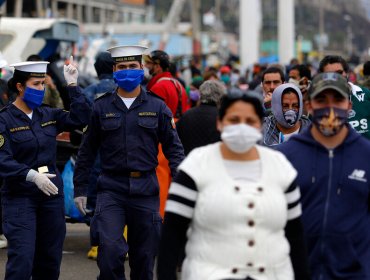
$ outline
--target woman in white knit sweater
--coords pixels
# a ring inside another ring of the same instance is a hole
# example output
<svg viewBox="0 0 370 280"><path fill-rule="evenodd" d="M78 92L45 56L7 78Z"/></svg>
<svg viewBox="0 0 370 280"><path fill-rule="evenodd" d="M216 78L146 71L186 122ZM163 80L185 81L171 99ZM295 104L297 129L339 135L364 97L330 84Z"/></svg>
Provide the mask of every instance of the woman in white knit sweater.
<svg viewBox="0 0 370 280"><path fill-rule="evenodd" d="M299 188L295 183L296 171L282 154L256 144L261 138L261 128L264 111L260 100L252 94L226 95L222 100L217 125L221 133L221 142L213 144L193 150L180 165L178 174L171 185L168 199L158 261L158 280L176 279L176 267L182 246L186 243L186 255L182 268L181 280L211 280L234 279L276 280L309 279L306 262L305 247L303 241L303 231L300 221L301 209Z"/></svg>

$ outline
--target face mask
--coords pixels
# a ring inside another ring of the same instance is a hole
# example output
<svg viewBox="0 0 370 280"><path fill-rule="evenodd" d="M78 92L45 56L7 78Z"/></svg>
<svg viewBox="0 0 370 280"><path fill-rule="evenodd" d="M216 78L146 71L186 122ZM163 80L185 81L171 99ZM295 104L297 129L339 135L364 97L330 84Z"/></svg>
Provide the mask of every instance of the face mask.
<svg viewBox="0 0 370 280"><path fill-rule="evenodd" d="M221 135L222 140L229 149L236 153L244 153L250 150L262 137L261 132L257 129L249 125L245 124L239 124L235 125L228 125L223 128Z"/></svg>
<svg viewBox="0 0 370 280"><path fill-rule="evenodd" d="M220 79L222 79L220 80L226 84L228 84L230 81L230 76L226 75L221 75Z"/></svg>
<svg viewBox="0 0 370 280"><path fill-rule="evenodd" d="M288 83L291 83L297 86L299 86L299 80L293 78L289 78Z"/></svg>
<svg viewBox="0 0 370 280"><path fill-rule="evenodd" d="M323 135L327 137L333 136L339 133L339 132L347 121L348 115L347 110L337 108L333 107L327 107L325 108L313 110L313 119L312 117L313 122L317 128L321 133Z"/></svg>
<svg viewBox="0 0 370 280"><path fill-rule="evenodd" d="M144 77L149 80L152 78L152 74L151 76L150 71L149 69L145 67L144 70Z"/></svg>
<svg viewBox="0 0 370 280"><path fill-rule="evenodd" d="M144 76L144 70L140 69L128 69L124 70L120 70L113 73L113 77L115 82L119 87L128 92L132 92L143 80Z"/></svg>
<svg viewBox="0 0 370 280"><path fill-rule="evenodd" d="M199 90L190 90L189 96L192 101L198 101L200 97L200 95Z"/></svg>
<svg viewBox="0 0 370 280"><path fill-rule="evenodd" d="M39 90L28 87L26 87L23 98L22 97L23 100L30 109L32 110L40 106L42 103L44 96L45 89L43 90Z"/></svg>
<svg viewBox="0 0 370 280"><path fill-rule="evenodd" d="M297 121L298 116L298 112L297 112L294 110L288 110L284 112L283 111L284 118L289 126L292 127L294 126Z"/></svg>

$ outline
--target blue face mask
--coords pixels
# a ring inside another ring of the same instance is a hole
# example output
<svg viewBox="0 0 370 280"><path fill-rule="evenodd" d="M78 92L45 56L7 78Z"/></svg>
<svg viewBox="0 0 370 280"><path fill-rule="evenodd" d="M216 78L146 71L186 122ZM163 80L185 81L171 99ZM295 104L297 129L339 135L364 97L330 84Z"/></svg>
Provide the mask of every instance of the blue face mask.
<svg viewBox="0 0 370 280"><path fill-rule="evenodd" d="M144 76L144 70L140 69L127 69L125 70L120 70L113 73L113 77L115 82L118 86L119 87L128 92L132 92L143 80Z"/></svg>
<svg viewBox="0 0 370 280"><path fill-rule="evenodd" d="M42 103L44 96L45 89L43 90L39 90L28 87L26 87L23 98L22 97L23 100L30 109L32 110L40 106Z"/></svg>

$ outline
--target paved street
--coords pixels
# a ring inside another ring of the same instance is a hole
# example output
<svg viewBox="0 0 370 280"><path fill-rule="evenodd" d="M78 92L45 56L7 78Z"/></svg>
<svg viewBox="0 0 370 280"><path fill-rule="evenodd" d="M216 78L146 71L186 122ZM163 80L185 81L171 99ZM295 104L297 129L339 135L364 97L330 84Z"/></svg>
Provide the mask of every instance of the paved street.
<svg viewBox="0 0 370 280"><path fill-rule="evenodd" d="M87 259L86 254L89 248L89 227L84 224L67 224L67 234L64 246L64 251L61 269L60 280L86 280L95 279L98 274L98 269L95 261ZM0 279L4 279L6 259L6 250L2 249L0 252ZM128 264L129 263L125 262L126 270L126 275L128 275Z"/></svg>

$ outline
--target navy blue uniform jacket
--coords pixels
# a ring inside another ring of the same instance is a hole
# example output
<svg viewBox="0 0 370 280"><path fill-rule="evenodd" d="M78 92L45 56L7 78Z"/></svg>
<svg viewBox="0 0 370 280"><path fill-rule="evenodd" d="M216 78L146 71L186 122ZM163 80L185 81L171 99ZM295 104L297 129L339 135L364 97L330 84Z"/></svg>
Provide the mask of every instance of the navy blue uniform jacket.
<svg viewBox="0 0 370 280"><path fill-rule="evenodd" d="M59 195L63 195L63 185L61 177L56 166L56 147L57 145L56 136L63 131L68 131L85 126L88 122L91 109L85 97L81 92L80 88L76 87L69 87L69 91L71 100L70 112L60 109L51 108L46 106L42 106L33 110L32 120L24 113L12 104L4 107L0 113L0 177L4 178L4 184L1 192L8 194L14 194L22 196L37 195L44 195L37 187L34 183L25 181L26 176L31 168L37 171L38 167L47 166L50 173L58 175L52 180L59 190Z"/></svg>
<svg viewBox="0 0 370 280"><path fill-rule="evenodd" d="M159 191L158 181L155 172L157 165L158 146L161 142L163 151L169 162L172 175L176 174L176 169L184 157L183 148L177 134L171 112L164 102L158 97L142 90L128 110L117 92L108 93L95 100L91 119L78 154L74 177L75 196L86 196L89 174L98 150L100 151L102 172L98 180L98 191L107 190L119 193L148 196L153 195L158 195ZM146 174L138 178L129 178L129 184L127 184L127 172L140 171Z"/></svg>
<svg viewBox="0 0 370 280"><path fill-rule="evenodd" d="M370 221L369 206L370 184L370 141L348 126L349 132L343 143L332 150L328 150L313 139L310 131L311 125L302 134L294 136L287 142L277 146L277 149L284 153L298 172L297 182L300 187L302 208L303 213L302 217L307 243L312 279L370 279Z"/></svg>

